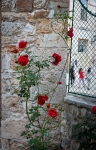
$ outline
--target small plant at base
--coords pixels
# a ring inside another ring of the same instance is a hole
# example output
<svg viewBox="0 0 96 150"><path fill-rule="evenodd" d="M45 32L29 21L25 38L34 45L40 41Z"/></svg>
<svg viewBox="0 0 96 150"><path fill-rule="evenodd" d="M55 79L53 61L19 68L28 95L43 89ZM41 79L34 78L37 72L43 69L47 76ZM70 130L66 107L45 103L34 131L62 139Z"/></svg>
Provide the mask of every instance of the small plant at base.
<svg viewBox="0 0 96 150"><path fill-rule="evenodd" d="M95 114L90 114L92 115L82 117L82 121L74 126L74 129L77 130L77 134L74 134L72 137L76 139L80 144L78 150L96 150L96 107L95 105L92 109L92 112Z"/></svg>

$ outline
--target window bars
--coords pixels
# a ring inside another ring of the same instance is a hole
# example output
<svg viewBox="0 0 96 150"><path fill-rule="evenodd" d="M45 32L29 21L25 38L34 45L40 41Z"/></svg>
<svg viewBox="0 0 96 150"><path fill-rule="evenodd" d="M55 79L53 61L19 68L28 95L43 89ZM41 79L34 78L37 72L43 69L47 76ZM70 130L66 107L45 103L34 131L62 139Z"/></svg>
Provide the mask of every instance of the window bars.
<svg viewBox="0 0 96 150"><path fill-rule="evenodd" d="M69 85L68 92L71 93L88 96L92 97L96 97L96 15L92 15L92 13L90 13L81 5L80 1L76 0L74 0L73 17L73 21L74 37L72 38L71 45L70 61L69 78ZM83 14L82 12L83 10Z"/></svg>

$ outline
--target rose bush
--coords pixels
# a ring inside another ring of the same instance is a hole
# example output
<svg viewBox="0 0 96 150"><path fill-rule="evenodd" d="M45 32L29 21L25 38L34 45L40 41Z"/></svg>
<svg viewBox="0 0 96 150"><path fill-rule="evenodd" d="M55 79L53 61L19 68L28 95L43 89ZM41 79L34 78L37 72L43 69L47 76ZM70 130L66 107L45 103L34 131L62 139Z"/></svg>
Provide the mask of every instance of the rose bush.
<svg viewBox="0 0 96 150"><path fill-rule="evenodd" d="M59 116L62 111L62 108L59 108L58 105L52 105L51 103L51 99L53 95L54 92L56 92L56 88L61 84L62 84L61 80L66 64L65 62L65 64L62 72L60 78L56 82L56 86L51 89L50 90L50 91L41 90L40 88L42 85L42 78L41 73L43 69L48 68L48 70L51 65L57 66L62 61L62 57L61 55L54 52L54 53L45 60L39 60L38 56L32 55L31 56L30 48L28 49L28 42L23 40L19 42L17 47L11 51L13 52L11 53L15 53L15 63L17 63L16 72L18 75L17 79L19 80L19 84L17 88L16 86L15 93L21 98L21 102L25 102L26 104L26 113L28 120L29 121L25 127L25 131L23 132L22 132L21 136L25 136L28 140L28 142L30 146L30 150L49 150L49 148L52 143L52 139L54 139L54 135L51 134L54 128L56 130L57 128L61 126L61 120ZM64 32L65 30L64 28L62 31L62 35L58 34L62 37L65 42L68 37L72 38L74 34L73 35L73 30L71 27L68 32ZM56 15L60 17L58 18L63 21L63 27L65 27L66 21L66 20L71 19L66 12L63 14ZM35 88L34 94L31 97L31 88ZM23 49L25 53L23 55L22 53ZM61 7L59 4L58 8L61 9Z"/></svg>
<svg viewBox="0 0 96 150"><path fill-rule="evenodd" d="M50 65L59 65L59 64L62 60L62 56L56 53L52 54L51 58L50 55L48 59L49 60L43 60L41 61L37 60L37 56L31 57L30 58L30 53L26 45L27 42L22 41L17 45L19 45L19 48L17 46L16 49L13 49L12 53L15 53L15 62L18 64L16 69L16 73L18 73L18 75L17 79L19 80L19 84L15 91L21 99L26 102L26 111L27 117L29 121L25 128L26 129L21 135L26 137L28 140L30 146L30 150L47 150L49 146L51 143L52 135L50 134L54 127L55 128L60 127L61 123L61 121L59 118L59 114L61 110L55 110L58 109L58 106L54 107L50 105L51 100L50 97L50 93L40 92L39 86L42 84L42 77L40 72L46 67L49 68ZM31 95L30 91L31 87L33 87L37 88L37 92L36 96L35 93L32 98L29 96ZM24 48L25 47L26 47L24 53L26 53L22 55L22 52L20 48ZM59 80L61 79L58 79L58 84L56 80L56 86L58 85L61 84ZM54 88L53 89L49 91L52 92ZM30 102L30 97L31 99L31 103ZM58 117L58 121L56 121L57 119ZM50 103L49 100L49 98L50 99ZM28 104L29 102L30 104L30 105ZM43 118L43 119L40 118L44 117ZM56 92L56 87L55 89ZM32 131L31 129L32 127Z"/></svg>

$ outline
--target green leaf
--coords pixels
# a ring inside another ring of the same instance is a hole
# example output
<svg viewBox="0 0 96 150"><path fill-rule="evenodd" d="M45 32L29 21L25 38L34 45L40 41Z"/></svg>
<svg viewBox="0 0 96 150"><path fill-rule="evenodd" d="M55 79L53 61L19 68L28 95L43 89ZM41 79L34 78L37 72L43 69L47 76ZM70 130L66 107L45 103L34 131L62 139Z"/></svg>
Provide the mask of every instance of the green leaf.
<svg viewBox="0 0 96 150"><path fill-rule="evenodd" d="M86 133L86 135L90 138L94 140L96 140L96 133Z"/></svg>
<svg viewBox="0 0 96 150"><path fill-rule="evenodd" d="M80 143L80 146L78 150L88 150L88 146L87 148L86 143Z"/></svg>
<svg viewBox="0 0 96 150"><path fill-rule="evenodd" d="M26 131L23 131L21 134L21 136L27 135Z"/></svg>

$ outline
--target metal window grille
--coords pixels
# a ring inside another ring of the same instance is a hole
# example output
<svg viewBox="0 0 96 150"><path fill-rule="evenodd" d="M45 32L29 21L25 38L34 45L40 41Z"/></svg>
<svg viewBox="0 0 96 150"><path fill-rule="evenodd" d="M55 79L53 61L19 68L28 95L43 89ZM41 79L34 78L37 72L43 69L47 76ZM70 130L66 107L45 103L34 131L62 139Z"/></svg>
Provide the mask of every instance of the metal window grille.
<svg viewBox="0 0 96 150"><path fill-rule="evenodd" d="M73 15L73 22L74 36L71 41L71 45L70 60L69 78L69 83L68 92L71 93L87 96L94 97L96 97L96 17L95 13L94 15L85 9L81 4L79 0L74 0ZM87 21L81 19L81 9L83 10L87 17ZM80 76L79 71L81 67L83 70L83 75ZM73 73L75 75L72 75L72 71L71 69L72 67L73 66L74 66ZM91 72L89 71L88 73L89 68L91 68ZM76 75L75 76L75 77L72 76ZM71 72L70 71L71 70Z"/></svg>

